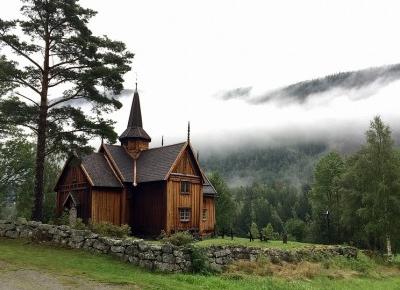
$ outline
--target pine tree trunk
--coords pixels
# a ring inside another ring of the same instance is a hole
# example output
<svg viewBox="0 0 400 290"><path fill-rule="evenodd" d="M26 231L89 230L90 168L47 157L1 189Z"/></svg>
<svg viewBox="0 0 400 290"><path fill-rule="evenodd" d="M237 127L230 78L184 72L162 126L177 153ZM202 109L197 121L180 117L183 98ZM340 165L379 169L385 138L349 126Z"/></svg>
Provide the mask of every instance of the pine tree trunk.
<svg viewBox="0 0 400 290"><path fill-rule="evenodd" d="M45 157L46 143L47 121L47 106L41 106L40 111L38 127L37 145L36 156L35 173L34 196L34 207L32 213L32 219L37 221L41 221L43 217L44 178L44 169Z"/></svg>
<svg viewBox="0 0 400 290"><path fill-rule="evenodd" d="M34 197L34 206L32 212L32 219L38 221L42 221L43 215L44 181L44 169L46 152L47 126L48 104L49 74L50 40L48 30L48 18L46 18L46 25L45 29L46 33L45 44L45 51L42 78L42 84L40 108L38 123L37 149L36 154L35 174Z"/></svg>

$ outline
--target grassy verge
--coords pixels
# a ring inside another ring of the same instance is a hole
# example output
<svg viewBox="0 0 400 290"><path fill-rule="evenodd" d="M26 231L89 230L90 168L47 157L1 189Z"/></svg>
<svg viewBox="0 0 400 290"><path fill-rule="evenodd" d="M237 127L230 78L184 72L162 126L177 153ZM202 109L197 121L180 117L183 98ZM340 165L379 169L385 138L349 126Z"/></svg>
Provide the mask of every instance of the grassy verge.
<svg viewBox="0 0 400 290"><path fill-rule="evenodd" d="M131 285L146 289L279 289L303 290L308 289L361 289L365 290L372 289L400 289L400 276L387 276L383 278L374 278L359 276L346 279L334 279L330 277L317 275L311 279L290 280L281 278L265 277L254 275L232 275L206 276L186 274L165 274L149 272L108 257L89 254L83 251L51 247L44 245L38 245L19 240L0 239L0 260L8 263L18 268L39 270L48 273L56 273L60 275L75 276L91 279L100 282Z"/></svg>
<svg viewBox="0 0 400 290"><path fill-rule="evenodd" d="M251 247L271 248L288 249L294 249L303 248L307 246L311 246L316 244L311 244L298 242L288 241L287 245L280 241L270 241L266 242L258 240L251 242L247 238L243 238L235 237L232 241L230 237L223 238L225 239L219 238L205 239L205 240L198 242L195 244L204 247L215 245L231 245Z"/></svg>

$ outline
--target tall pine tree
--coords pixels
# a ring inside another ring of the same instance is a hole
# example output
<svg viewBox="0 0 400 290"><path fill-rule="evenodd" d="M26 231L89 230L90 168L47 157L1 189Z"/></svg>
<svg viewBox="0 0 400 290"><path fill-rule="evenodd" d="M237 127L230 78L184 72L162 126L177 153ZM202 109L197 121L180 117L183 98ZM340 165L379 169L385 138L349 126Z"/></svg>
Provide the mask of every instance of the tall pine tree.
<svg viewBox="0 0 400 290"><path fill-rule="evenodd" d="M95 11L81 7L77 0L22 0L21 19L7 21L0 19L0 105L0 134L12 127L24 127L29 129L37 136L36 148L33 219L42 220L44 176L44 167L46 156L53 153L65 152L76 149L89 149L88 140L94 136L101 136L114 143L117 136L113 129L113 121L102 118L102 113L107 113L121 106L120 102L110 96L120 93L123 88L123 75L129 71L133 54L127 51L124 43L110 40L107 36L94 36L88 26L89 20L96 15ZM78 106L83 103L90 105L95 117L83 112Z"/></svg>

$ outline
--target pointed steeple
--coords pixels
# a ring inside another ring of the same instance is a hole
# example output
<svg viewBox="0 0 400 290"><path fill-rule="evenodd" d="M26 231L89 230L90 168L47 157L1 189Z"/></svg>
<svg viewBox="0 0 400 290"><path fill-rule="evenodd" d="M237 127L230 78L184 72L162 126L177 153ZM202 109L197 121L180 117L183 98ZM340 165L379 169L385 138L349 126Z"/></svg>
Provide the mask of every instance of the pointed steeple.
<svg viewBox="0 0 400 290"><path fill-rule="evenodd" d="M143 128L142 118L140 105L139 94L137 88L137 81L136 86L131 107L127 128L121 135L119 138L120 142L124 145L129 141L135 141L142 140L140 141L150 142L151 140L150 136L146 132Z"/></svg>
<svg viewBox="0 0 400 290"><path fill-rule="evenodd" d="M128 124L128 128L131 127L143 127L142 120L142 119L139 96L137 88L137 83L136 81L136 86L132 103L131 108Z"/></svg>

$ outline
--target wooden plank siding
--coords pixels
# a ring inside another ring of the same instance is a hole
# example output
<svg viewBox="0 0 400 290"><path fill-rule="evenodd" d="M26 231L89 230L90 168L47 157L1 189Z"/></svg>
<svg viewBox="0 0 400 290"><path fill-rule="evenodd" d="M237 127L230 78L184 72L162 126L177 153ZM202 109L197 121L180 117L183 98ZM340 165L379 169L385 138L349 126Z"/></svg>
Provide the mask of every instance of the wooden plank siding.
<svg viewBox="0 0 400 290"><path fill-rule="evenodd" d="M202 186L199 177L197 180L193 178L192 179L186 178L176 178L172 177L168 182L167 189L167 209L167 225L166 229L167 233L184 230L199 230L200 222L200 214L202 210ZM191 211L190 221L186 222L180 222L179 209L181 208L189 208ZM181 181L191 181L191 189L189 194L181 194Z"/></svg>
<svg viewBox="0 0 400 290"><path fill-rule="evenodd" d="M167 215L166 232L169 234L173 232L184 230L189 230L200 231L201 224L200 223L203 204L202 180L200 171L195 164L194 156L187 148L181 155L177 161L167 182ZM188 208L191 212L189 221L185 222L180 220L179 209ZM190 182L190 193L181 193L181 182L184 181Z"/></svg>
<svg viewBox="0 0 400 290"><path fill-rule="evenodd" d="M165 194L166 188L166 182L150 182L148 183L143 183L133 188L131 200L129 208L131 218L130 225L134 233L141 235L147 235L158 236L165 226L166 210Z"/></svg>
<svg viewBox="0 0 400 290"><path fill-rule="evenodd" d="M90 213L91 203L91 196L90 185L82 169L79 164L72 161L64 171L60 179L59 185L56 189L57 193L56 200L56 213L59 217L64 211L63 204L66 198L70 192L74 193L74 194L78 199L79 204L77 210L77 217L83 219L86 223L91 217Z"/></svg>
<svg viewBox="0 0 400 290"><path fill-rule="evenodd" d="M204 196L203 199L203 209L206 209L207 213L206 215L206 219L203 219L203 215L202 213L202 217L201 228L202 232L213 232L214 230L215 225L216 221L215 216L215 198L213 197Z"/></svg>
<svg viewBox="0 0 400 290"><path fill-rule="evenodd" d="M92 189L92 201L91 208L92 216L91 218L93 223L109 222L117 225L121 225L121 201L122 191L120 190L105 189Z"/></svg>
<svg viewBox="0 0 400 290"><path fill-rule="evenodd" d="M172 171L172 173L176 173L191 176L195 176L200 177L200 175L201 175L196 166L194 166L195 162L193 159L195 157L190 154L189 150L186 149L183 153L178 161Z"/></svg>

